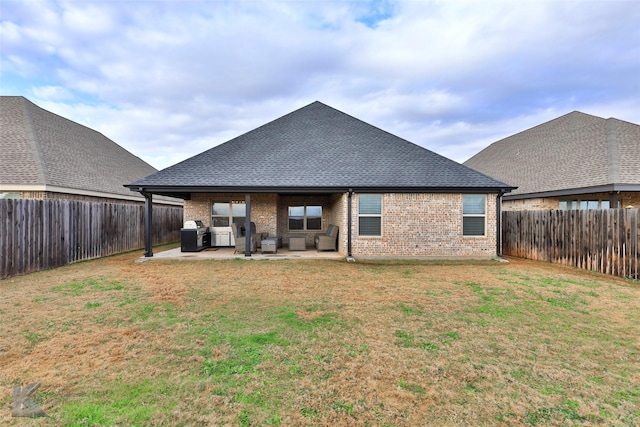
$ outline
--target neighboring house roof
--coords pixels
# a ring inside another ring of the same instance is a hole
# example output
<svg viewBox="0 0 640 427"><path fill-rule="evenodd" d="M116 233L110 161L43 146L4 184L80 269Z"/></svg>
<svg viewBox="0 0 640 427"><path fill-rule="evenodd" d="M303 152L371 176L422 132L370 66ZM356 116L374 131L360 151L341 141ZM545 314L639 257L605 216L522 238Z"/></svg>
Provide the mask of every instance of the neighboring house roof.
<svg viewBox="0 0 640 427"><path fill-rule="evenodd" d="M0 104L0 191L46 191L111 198L133 200L145 200L142 196L127 189L123 185L158 171L154 167L135 156L108 138L96 131L43 109L21 96L1 96Z"/></svg>
<svg viewBox="0 0 640 427"><path fill-rule="evenodd" d="M575 111L550 121L496 142L469 159L464 164L513 185L518 186L517 190L506 196L504 200L521 198L557 196L609 191L640 191L640 126L613 118L606 119Z"/></svg>
<svg viewBox="0 0 640 427"><path fill-rule="evenodd" d="M144 190L164 194L206 191L237 192L313 192L368 191L411 191L432 192L436 191L505 192L511 189L508 185L364 122L319 102L313 103L202 153L131 184L132 190Z"/></svg>

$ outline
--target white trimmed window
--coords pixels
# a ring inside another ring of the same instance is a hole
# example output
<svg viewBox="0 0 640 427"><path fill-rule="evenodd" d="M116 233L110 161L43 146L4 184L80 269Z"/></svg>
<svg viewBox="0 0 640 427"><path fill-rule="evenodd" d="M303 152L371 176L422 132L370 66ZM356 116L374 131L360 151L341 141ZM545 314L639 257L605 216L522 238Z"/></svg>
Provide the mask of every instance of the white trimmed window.
<svg viewBox="0 0 640 427"><path fill-rule="evenodd" d="M465 194L463 197L463 236L485 236L486 224L486 195L478 194Z"/></svg>
<svg viewBox="0 0 640 427"><path fill-rule="evenodd" d="M612 203L608 200L561 200L559 203L559 210L586 210L603 209L607 209L611 208Z"/></svg>
<svg viewBox="0 0 640 427"><path fill-rule="evenodd" d="M382 236L382 195L378 194L362 194L358 196L358 208L359 210L358 223L359 236Z"/></svg>
<svg viewBox="0 0 640 427"><path fill-rule="evenodd" d="M301 206L289 206L288 211L288 218L289 230L322 230L322 206L313 206L303 205Z"/></svg>
<svg viewBox="0 0 640 427"><path fill-rule="evenodd" d="M212 222L211 220L212 227L230 227L230 223L235 223L239 226L244 226L246 219L246 205L244 201L232 201L230 202L213 202L212 205L211 212Z"/></svg>

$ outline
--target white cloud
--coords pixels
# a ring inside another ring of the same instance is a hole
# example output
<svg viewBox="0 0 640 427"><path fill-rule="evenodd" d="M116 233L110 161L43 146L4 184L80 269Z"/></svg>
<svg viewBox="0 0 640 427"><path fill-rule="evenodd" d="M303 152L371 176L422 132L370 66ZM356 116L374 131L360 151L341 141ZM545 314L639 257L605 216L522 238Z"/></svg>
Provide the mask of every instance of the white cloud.
<svg viewBox="0 0 640 427"><path fill-rule="evenodd" d="M165 167L312 102L318 100L461 162L494 140L574 110L640 123L640 54L640 2L583 1L487 2L455 1L298 2L176 1L4 1L0 24L3 46L0 64L5 88L31 88L19 93L70 118L93 127L157 167Z"/></svg>
<svg viewBox="0 0 640 427"><path fill-rule="evenodd" d="M36 98L51 100L73 100L74 96L70 91L63 87L59 86L41 86L39 87L35 87L32 89L33 93Z"/></svg>
<svg viewBox="0 0 640 427"><path fill-rule="evenodd" d="M74 2L69 2L65 4L62 14L62 24L70 31L78 35L86 37L90 35L105 34L113 31L115 23L112 16L112 11L106 3Z"/></svg>

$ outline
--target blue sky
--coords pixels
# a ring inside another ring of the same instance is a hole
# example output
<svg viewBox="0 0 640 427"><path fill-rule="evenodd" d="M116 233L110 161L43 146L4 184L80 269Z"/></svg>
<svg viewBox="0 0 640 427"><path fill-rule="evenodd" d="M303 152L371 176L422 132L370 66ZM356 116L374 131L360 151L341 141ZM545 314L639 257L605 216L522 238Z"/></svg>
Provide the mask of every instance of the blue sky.
<svg viewBox="0 0 640 427"><path fill-rule="evenodd" d="M640 123L640 0L537 1L319 1L105 0L97 1L1 0L0 7L0 95L23 95L42 107L97 130L157 168L167 167L317 100L461 163L491 143L575 110L590 114Z"/></svg>

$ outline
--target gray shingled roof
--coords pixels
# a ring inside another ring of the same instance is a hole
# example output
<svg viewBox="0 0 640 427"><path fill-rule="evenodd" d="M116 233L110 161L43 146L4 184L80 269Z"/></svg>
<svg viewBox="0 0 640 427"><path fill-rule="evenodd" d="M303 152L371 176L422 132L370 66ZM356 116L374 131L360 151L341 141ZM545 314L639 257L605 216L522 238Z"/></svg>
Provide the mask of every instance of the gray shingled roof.
<svg viewBox="0 0 640 427"><path fill-rule="evenodd" d="M29 185L37 184L111 194L130 197L139 195L122 186L158 170L96 131L43 109L21 96L1 96L0 104L0 184Z"/></svg>
<svg viewBox="0 0 640 427"><path fill-rule="evenodd" d="M489 173L498 179L518 187L508 198L538 193L572 191L584 188L591 190L604 186L611 189L640 191L640 126L613 118L605 119L575 111L530 129L496 142L469 159L464 164L485 173Z"/></svg>
<svg viewBox="0 0 640 427"><path fill-rule="evenodd" d="M144 188L161 193L174 191L339 191L371 189L442 191L456 189L497 192L509 189L508 185L382 130L319 102L315 102L309 105L184 161L133 183L132 189Z"/></svg>

